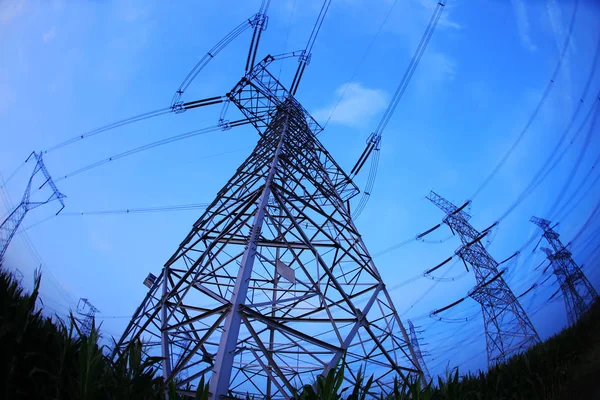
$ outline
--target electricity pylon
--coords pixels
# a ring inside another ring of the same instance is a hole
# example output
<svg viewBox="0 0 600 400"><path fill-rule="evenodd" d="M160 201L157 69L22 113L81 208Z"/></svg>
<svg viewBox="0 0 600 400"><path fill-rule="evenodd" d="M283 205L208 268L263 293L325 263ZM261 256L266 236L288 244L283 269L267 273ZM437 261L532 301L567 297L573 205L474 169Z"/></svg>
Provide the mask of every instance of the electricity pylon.
<svg viewBox="0 0 600 400"><path fill-rule="evenodd" d="M574 324L580 317L586 313L593 304L598 295L596 291L579 267L572 258L572 254L561 242L558 234L553 228L550 221L533 216L530 220L544 231L543 236L552 248L542 248L550 261L564 298L568 319L570 325Z"/></svg>
<svg viewBox="0 0 600 400"><path fill-rule="evenodd" d="M481 305L485 330L486 346L489 366L504 362L514 355L520 353L539 341L539 336L520 303L501 275L497 268L498 264L484 247L481 241L488 231L480 233L468 223L470 216L464 210L468 202L459 208L439 195L432 191L426 198L447 214L443 221L449 226L453 233L457 233L461 239L462 245L457 253L465 263L470 264L473 268L477 284L475 288L468 295Z"/></svg>
<svg viewBox="0 0 600 400"><path fill-rule="evenodd" d="M81 322L80 330L83 335L89 336L91 332L94 319L95 315L99 310L86 298L80 298L77 307L77 313L83 318L79 321Z"/></svg>
<svg viewBox="0 0 600 400"><path fill-rule="evenodd" d="M426 383L431 382L431 377L427 368L421 349L418 336L414 326L411 320L408 320L409 330L409 334L410 342L414 350L422 372L422 376Z"/></svg>
<svg viewBox="0 0 600 400"><path fill-rule="evenodd" d="M378 271L351 217L348 201L358 193L358 189L315 136L323 129L266 68L274 58L267 57L242 78L227 96L255 126L261 136L255 149L221 190L165 265L160 275L150 285L150 290L115 347L113 356L117 356L128 344L138 340L145 344L145 354L163 356L162 373L166 382L175 381L181 392L193 391L202 376L208 382L211 399L225 398L232 394L244 397L248 394L261 398L292 398L296 390L343 362L347 368L345 378L352 383L361 368L374 376L374 391L388 391L398 375L419 374L421 369L410 341Z"/></svg>
<svg viewBox="0 0 600 400"><path fill-rule="evenodd" d="M59 201L62 207L57 214L64 208L64 204L63 200L65 197L57 188L46 168L43 161L41 152L40 155L34 152L26 159L26 163L33 157L36 161L34 168L27 185L21 201L2 223L0 226L0 263L5 254L12 239L16 233L20 225L29 211L40 206L55 200ZM49 197L38 200L31 200L31 191L33 182L41 172L44 180L37 189L41 189L46 185L50 187L51 193Z"/></svg>

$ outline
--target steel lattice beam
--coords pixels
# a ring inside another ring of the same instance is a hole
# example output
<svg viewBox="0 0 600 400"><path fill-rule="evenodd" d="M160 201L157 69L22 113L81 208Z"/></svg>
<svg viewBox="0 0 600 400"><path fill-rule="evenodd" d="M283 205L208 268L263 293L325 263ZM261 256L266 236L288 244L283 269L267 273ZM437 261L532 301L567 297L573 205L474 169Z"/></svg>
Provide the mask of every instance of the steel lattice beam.
<svg viewBox="0 0 600 400"><path fill-rule="evenodd" d="M28 157L27 162L33 157L36 162L31 175L29 179L22 198L20 202L15 208L0 225L0 262L1 262L7 250L10 243L28 212L33 209L55 200L59 201L62 207L58 212L62 211L64 204L63 199L66 197L59 191L44 164L42 154L38 154L34 152ZM32 199L31 194L32 183L40 173L42 177L40 189L47 185L51 191L50 196L40 199Z"/></svg>
<svg viewBox="0 0 600 400"><path fill-rule="evenodd" d="M431 377L425 363L424 359L419 342L418 336L414 326L411 320L408 320L409 330L409 334L410 342L415 352L417 358L422 369L422 374L427 384L430 380L431 382Z"/></svg>
<svg viewBox="0 0 600 400"><path fill-rule="evenodd" d="M267 57L236 85L227 96L255 125L261 136L256 147L202 215L165 266L115 347L114 358L131 342L139 340L146 343L145 354L165 356L162 372L167 381L175 380L180 388L195 387L202 376L209 382L212 399L217 399L232 393L243 397L248 393L259 398L291 398L295 390L312 383L317 375L326 373L343 359L349 372L346 377L351 383L360 367L375 377L374 389L386 392L393 387L394 377L420 373L419 361L382 280L351 218L347 200L359 193L356 187L315 136L322 128L266 69L271 58Z"/></svg>
<svg viewBox="0 0 600 400"><path fill-rule="evenodd" d="M550 261L564 298L568 319L570 325L574 324L579 318L587 312L594 302L598 295L595 289L580 268L572 258L572 254L562 243L559 238L559 234L552 227L550 221L540 218L534 216L529 220L543 230L543 236L551 247L551 249L543 248L547 256Z"/></svg>
<svg viewBox="0 0 600 400"><path fill-rule="evenodd" d="M426 197L446 214L444 221L454 233L458 234L462 243L461 247L456 253L472 267L478 285L468 294L481 305L485 330L486 346L489 366L504 362L514 355L520 353L539 341L539 336L520 303L501 275L497 268L498 264L485 248L481 242L483 235L467 222L470 217L464 210L465 205L459 208L433 191Z"/></svg>

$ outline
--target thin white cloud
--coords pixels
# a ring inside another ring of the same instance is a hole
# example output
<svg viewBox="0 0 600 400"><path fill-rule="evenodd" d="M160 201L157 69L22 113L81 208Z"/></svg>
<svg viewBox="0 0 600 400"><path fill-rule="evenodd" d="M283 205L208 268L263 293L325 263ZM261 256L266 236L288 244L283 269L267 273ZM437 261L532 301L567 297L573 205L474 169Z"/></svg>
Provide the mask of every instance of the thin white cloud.
<svg viewBox="0 0 600 400"><path fill-rule="evenodd" d="M556 44L559 54L562 52L569 34L568 27L571 21L572 16L568 14L568 21L565 21L565 17L561 8L561 4L556 0L548 0L546 3L548 16L551 28L554 34ZM571 107L573 94L571 66L571 58L574 51L574 39L571 37L561 68L561 75L564 79L563 94L562 98L565 103L565 107ZM570 111L570 108L565 109Z"/></svg>
<svg viewBox="0 0 600 400"><path fill-rule="evenodd" d="M312 114L316 120L322 122L329 120L329 122L356 128L368 125L371 119L385 109L388 104L388 97L383 90L368 88L359 83L346 83L337 88L335 92L336 101L329 106L317 110Z"/></svg>
<svg viewBox="0 0 600 400"><path fill-rule="evenodd" d="M436 36L447 36L453 32L463 29L463 25L451 18L452 6L445 5L432 40L427 47L417 69L411 85L415 85L418 92L422 95L426 95L433 87L445 82L453 80L457 73L458 63L456 59L450 55L436 49ZM417 2L411 1L396 9L394 18L395 22L386 25L386 30L403 38L406 45L406 49L411 57L421 39L425 28L430 19L435 7L437 7L437 2L428 0L421 0Z"/></svg>
<svg viewBox="0 0 600 400"><path fill-rule="evenodd" d="M128 22L133 22L145 19L149 16L150 10L148 6L146 1L138 0L123 0L119 2L119 7L116 9L118 17Z"/></svg>
<svg viewBox="0 0 600 400"><path fill-rule="evenodd" d="M431 51L429 54L430 63L435 71L430 71L428 77L433 80L439 82L441 81L454 80L457 72L457 63L454 59L447 55L439 52Z"/></svg>
<svg viewBox="0 0 600 400"><path fill-rule="evenodd" d="M0 22L8 22L12 20L21 14L24 10L27 4L27 0L6 0L4 1L0 1Z"/></svg>
<svg viewBox="0 0 600 400"><path fill-rule="evenodd" d="M50 30L45 33L44 34L42 40L43 38L43 43L47 43L53 40L56 36L56 31L55 27L52 27Z"/></svg>
<svg viewBox="0 0 600 400"><path fill-rule="evenodd" d="M448 28L458 30L462 29L464 27L459 23L450 19L451 10L455 5L446 5L442 14L438 22L438 27L443 28ZM433 11L434 8L437 7L437 3L429 0L421 0L420 4L423 9L427 10L427 13L424 14L423 18L428 17L429 12Z"/></svg>
<svg viewBox="0 0 600 400"><path fill-rule="evenodd" d="M417 46L421 39L426 27L430 20L435 7L437 7L437 3L429 0L420 0L419 2L409 1L395 7L393 12L388 22L383 28L384 32L388 32L403 37L406 41L408 51L412 52ZM446 5L437 24L435 36L440 34L439 30L448 33L463 29L463 25L452 18L452 6Z"/></svg>
<svg viewBox="0 0 600 400"><path fill-rule="evenodd" d="M432 51L426 51L414 77L410 85L414 84L417 91L421 96L429 96L439 90L440 86L447 82L454 80L457 74L458 67L456 61L449 56L443 53L430 50Z"/></svg>
<svg viewBox="0 0 600 400"><path fill-rule="evenodd" d="M515 14L520 39L522 44L527 50L531 51L535 51L537 48L533 42L529 34L530 28L530 23L525 2L522 0L511 0L512 7Z"/></svg>
<svg viewBox="0 0 600 400"><path fill-rule="evenodd" d="M556 44L559 50L561 50L563 45L566 38L567 32L563 23L563 14L559 4L556 0L548 0L546 4L547 6L547 11L551 27L554 33Z"/></svg>

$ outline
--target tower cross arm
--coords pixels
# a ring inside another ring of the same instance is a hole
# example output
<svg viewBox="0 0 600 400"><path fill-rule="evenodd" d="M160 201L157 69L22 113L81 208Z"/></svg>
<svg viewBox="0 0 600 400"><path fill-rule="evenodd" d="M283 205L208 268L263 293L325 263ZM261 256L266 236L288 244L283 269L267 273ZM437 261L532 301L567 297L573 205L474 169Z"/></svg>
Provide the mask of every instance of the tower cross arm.
<svg viewBox="0 0 600 400"><path fill-rule="evenodd" d="M464 218L467 221L470 217L467 213L463 211L465 207L470 204L470 200L466 201L461 207L458 207L435 192L433 190L425 197L440 209L446 214Z"/></svg>

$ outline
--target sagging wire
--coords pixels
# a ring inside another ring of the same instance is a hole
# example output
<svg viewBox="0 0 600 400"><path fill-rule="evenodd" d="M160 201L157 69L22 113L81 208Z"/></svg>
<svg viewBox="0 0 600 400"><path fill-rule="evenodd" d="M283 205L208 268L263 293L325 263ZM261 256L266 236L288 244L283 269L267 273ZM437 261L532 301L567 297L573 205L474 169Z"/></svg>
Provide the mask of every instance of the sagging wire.
<svg viewBox="0 0 600 400"><path fill-rule="evenodd" d="M552 89L560 71L571 41L576 19L576 16L579 4L579 0L576 0L570 22L568 32L556 65L550 79L547 84L542 95L535 108L532 114L509 149L503 156L487 177L470 198L471 200L475 199L490 182L506 162L519 144L534 122L547 99Z"/></svg>
<svg viewBox="0 0 600 400"><path fill-rule="evenodd" d="M119 153L110 157L108 157L70 172L56 179L55 181L60 181L71 177L108 163L143 151L193 137L221 130L224 130L220 125L210 127L191 131L160 140ZM251 121L246 119L235 121L229 124L230 127L245 125L251 123ZM241 150L235 150L233 151L227 152L209 156L207 157L212 157L230 153Z"/></svg>
<svg viewBox="0 0 600 400"><path fill-rule="evenodd" d="M151 213L185 211L204 209L208 207L209 203L190 203L192 204L187 204L163 206L136 208L128 208L108 210L83 211L81 212L63 212L56 215L54 214L35 223L30 225L24 229L26 231L38 226L56 217L90 216L116 215L123 214L130 215L128 214Z"/></svg>
<svg viewBox="0 0 600 400"><path fill-rule="evenodd" d="M440 18L445 7L445 0L439 2L434 10L427 27L415 51L407 68L404 73L388 106L377 127L367 140L367 147L353 169L352 177L356 176L360 171L366 160L363 156L367 153L373 152L369 174L366 185L355 211L352 215L353 219L357 219L364 209L371 195L375 183L379 160L380 146L381 137L405 92L416 70L434 32Z"/></svg>
<svg viewBox="0 0 600 400"><path fill-rule="evenodd" d="M326 121L323 126L323 129L325 129L330 121L346 92L351 83L353 83L354 79L360 68L366 59L379 35L393 11L398 1L399 0L394 0L387 13L382 21L379 26L376 32L368 46L363 54L361 59L356 67L347 83L346 83Z"/></svg>
<svg viewBox="0 0 600 400"><path fill-rule="evenodd" d="M312 49L315 43L317 37L321 29L324 20L331 4L331 0L324 0L323 4L319 13L317 20L314 25L305 48L303 51L302 55L299 59L299 64L290 87L289 91L292 96L296 94L301 80L303 76L306 66L309 65L312 54Z"/></svg>

